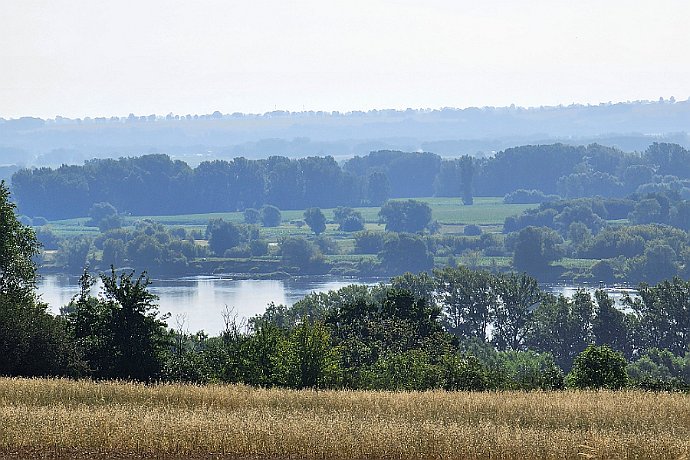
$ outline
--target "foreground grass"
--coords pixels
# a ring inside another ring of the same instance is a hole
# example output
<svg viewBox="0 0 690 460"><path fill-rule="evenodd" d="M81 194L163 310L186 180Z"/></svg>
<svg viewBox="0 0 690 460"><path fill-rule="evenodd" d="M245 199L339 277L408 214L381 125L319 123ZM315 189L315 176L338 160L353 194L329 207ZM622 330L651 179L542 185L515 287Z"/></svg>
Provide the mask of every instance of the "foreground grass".
<svg viewBox="0 0 690 460"><path fill-rule="evenodd" d="M90 458L135 457L256 458L577 458L579 453L589 458L686 458L690 452L690 398L686 395L642 392L466 393L429 392L413 393L266 390L239 386L196 386L172 385L148 386L120 383L99 383L50 380L0 379L0 457L26 456L39 457Z"/></svg>

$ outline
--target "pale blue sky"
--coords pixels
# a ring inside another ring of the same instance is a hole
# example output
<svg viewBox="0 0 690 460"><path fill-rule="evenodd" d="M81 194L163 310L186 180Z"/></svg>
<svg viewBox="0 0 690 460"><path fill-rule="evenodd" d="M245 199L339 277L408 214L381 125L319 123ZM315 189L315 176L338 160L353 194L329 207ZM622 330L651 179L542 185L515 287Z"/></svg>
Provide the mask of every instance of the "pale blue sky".
<svg viewBox="0 0 690 460"><path fill-rule="evenodd" d="M374 108L423 108L520 105L531 106L667 98L686 99L690 96L690 2L678 0L637 1L633 0L394 1L376 0L243 1L219 0L2 0L0 16L0 116L98 116L157 113L263 112L273 110L366 110Z"/></svg>

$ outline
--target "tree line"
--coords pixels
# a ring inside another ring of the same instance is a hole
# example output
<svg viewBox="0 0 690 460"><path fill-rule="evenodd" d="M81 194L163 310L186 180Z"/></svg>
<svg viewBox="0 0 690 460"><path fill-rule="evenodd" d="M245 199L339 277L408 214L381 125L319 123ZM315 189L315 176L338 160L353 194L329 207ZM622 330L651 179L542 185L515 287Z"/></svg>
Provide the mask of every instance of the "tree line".
<svg viewBox="0 0 690 460"><path fill-rule="evenodd" d="M240 157L230 160L205 161L195 168L162 154L116 159L93 159L80 166L66 165L56 168L21 169L12 176L12 189L23 214L51 219L85 216L94 203L109 202L122 212L138 215L176 214L242 210L270 204L282 209L305 209L311 207L379 205L389 198L433 196L460 196L466 204L471 204L473 196L501 196L523 190L530 192L512 198L533 200L540 195L557 195L567 199L592 196L622 197L635 192L645 193L675 190L686 198L690 196L690 153L679 145L654 143L643 153L627 153L602 145L570 146L561 144L526 146L507 149L489 158L477 159L466 156L455 159L444 159L434 153L414 153L394 151L379 151L347 160L341 166L331 156L294 159L275 155L263 160L250 160Z"/></svg>

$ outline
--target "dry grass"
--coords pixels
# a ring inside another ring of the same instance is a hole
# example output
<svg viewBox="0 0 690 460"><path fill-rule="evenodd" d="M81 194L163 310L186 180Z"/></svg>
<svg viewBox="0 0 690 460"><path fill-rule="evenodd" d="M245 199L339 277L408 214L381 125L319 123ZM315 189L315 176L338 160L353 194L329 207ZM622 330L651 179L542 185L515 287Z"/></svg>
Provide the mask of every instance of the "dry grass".
<svg viewBox="0 0 690 460"><path fill-rule="evenodd" d="M185 458L522 458L688 458L690 451L690 396L639 392L469 393L426 392L412 393L265 390L239 386L196 386L172 385L148 386L119 383L99 383L50 380L0 379L0 458L15 456L81 458L146 457Z"/></svg>

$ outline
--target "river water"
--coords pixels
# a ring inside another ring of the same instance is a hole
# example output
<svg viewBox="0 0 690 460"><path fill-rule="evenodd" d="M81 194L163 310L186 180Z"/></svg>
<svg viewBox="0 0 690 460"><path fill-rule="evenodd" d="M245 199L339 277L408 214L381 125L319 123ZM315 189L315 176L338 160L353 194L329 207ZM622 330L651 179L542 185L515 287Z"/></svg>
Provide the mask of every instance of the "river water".
<svg viewBox="0 0 690 460"><path fill-rule="evenodd" d="M375 284L375 280L329 277L301 277L283 280L240 280L222 277L195 277L176 279L154 280L148 289L159 297L158 304L161 313L169 313L168 326L177 328L178 322L184 321L184 328L192 332L203 330L215 336L223 327L223 313L227 307L232 309L239 319L248 318L263 313L269 303L292 305L309 293L335 290L348 285L358 283ZM43 302L48 304L52 312L59 313L60 307L68 304L73 297L79 293L78 277L63 275L42 275L38 284L38 291ZM93 294L100 288L96 285Z"/></svg>
<svg viewBox="0 0 690 460"><path fill-rule="evenodd" d="M201 276L177 279L153 280L149 291L159 296L158 305L161 313L169 313L168 326L177 328L180 323L187 331L194 332L203 330L212 335L218 334L223 329L223 313L227 307L233 310L239 320L263 313L269 303L292 305L309 293L335 290L350 284L375 284L386 279L376 280L372 279L340 278L331 276L307 277L300 277L283 280L239 280L226 277ZM42 300L48 304L52 312L59 313L60 307L67 305L79 291L78 277L63 275L42 275L39 281L38 290ZM592 292L600 286L579 286L560 284L541 287L553 293L570 296L580 287ZM635 292L624 288L614 288L607 291L619 303L624 294Z"/></svg>

